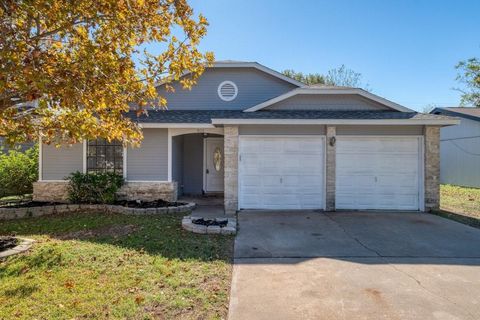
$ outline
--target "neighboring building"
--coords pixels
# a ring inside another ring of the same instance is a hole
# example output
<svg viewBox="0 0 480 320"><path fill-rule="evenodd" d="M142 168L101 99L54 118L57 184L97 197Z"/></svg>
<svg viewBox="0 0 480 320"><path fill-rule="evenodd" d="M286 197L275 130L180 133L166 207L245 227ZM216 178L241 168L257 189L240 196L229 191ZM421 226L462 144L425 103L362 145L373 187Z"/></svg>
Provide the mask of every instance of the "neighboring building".
<svg viewBox="0 0 480 320"><path fill-rule="evenodd" d="M74 171L92 172L106 170L114 170L123 174L127 182L122 191L130 199L148 199L161 198L174 201L181 194L219 193L224 195L225 211L230 213L243 209L304 209L345 210L356 209L429 210L439 206L439 127L457 124L457 119L441 115L421 114L358 88L319 86L310 87L255 62L229 62L218 62L206 71L192 90L182 90L179 83L174 84L176 93L167 92L163 86L158 87L159 93L168 99L168 111L151 111L148 116L137 118L134 111L129 115L143 127L144 139L140 148L123 149L121 145L108 144L103 140L85 142L69 147L59 148L44 145L40 150L40 181L34 185L34 198L40 200L54 200L65 199L65 177Z"/></svg>
<svg viewBox="0 0 480 320"><path fill-rule="evenodd" d="M471 108L460 107L456 108L436 108L430 112L434 114L452 116L461 118L461 123L456 126L442 128L441 133L441 183L463 186L480 187L480 108L469 107Z"/></svg>

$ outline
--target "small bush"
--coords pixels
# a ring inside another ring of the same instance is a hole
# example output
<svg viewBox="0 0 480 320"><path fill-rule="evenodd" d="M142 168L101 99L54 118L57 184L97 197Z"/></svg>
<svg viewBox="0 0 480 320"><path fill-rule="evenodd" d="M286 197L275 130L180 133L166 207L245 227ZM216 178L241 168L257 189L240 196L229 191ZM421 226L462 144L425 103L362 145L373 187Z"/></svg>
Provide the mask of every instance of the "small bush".
<svg viewBox="0 0 480 320"><path fill-rule="evenodd" d="M69 183L68 192L70 201L74 203L108 204L113 203L116 198L116 193L123 184L123 177L115 173L87 173L75 172L68 177Z"/></svg>
<svg viewBox="0 0 480 320"><path fill-rule="evenodd" d="M15 150L10 150L7 152L0 151L0 198L8 196L13 196L29 194L33 192L33 182L38 181L38 147L36 146L23 152Z"/></svg>

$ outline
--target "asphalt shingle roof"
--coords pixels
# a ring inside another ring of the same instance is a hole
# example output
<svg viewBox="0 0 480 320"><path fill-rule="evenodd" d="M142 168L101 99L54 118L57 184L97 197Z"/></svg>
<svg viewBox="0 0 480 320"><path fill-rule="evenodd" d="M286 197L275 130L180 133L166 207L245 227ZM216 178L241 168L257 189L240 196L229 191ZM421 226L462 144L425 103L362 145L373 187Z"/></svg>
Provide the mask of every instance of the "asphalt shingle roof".
<svg viewBox="0 0 480 320"><path fill-rule="evenodd" d="M446 108L436 108L434 109L429 113L439 115L443 115L455 117L460 117L469 119L477 121L480 121L480 108L470 107L450 107Z"/></svg>
<svg viewBox="0 0 480 320"><path fill-rule="evenodd" d="M253 112L248 112L228 110L150 110L147 117L146 115L137 116L135 111L130 111L127 115L133 120L142 123L211 123L211 119L355 119L362 120L405 119L428 120L439 120L443 119L447 120L452 118L447 116L412 112L382 111L326 111L310 110L306 111L296 110L280 111L264 110Z"/></svg>

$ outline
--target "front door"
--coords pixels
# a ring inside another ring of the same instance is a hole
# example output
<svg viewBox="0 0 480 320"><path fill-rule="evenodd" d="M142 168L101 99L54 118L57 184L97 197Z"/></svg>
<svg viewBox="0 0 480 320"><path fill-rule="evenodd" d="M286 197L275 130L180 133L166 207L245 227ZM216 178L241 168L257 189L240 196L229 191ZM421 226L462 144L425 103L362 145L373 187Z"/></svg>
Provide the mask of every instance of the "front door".
<svg viewBox="0 0 480 320"><path fill-rule="evenodd" d="M224 142L223 138L206 138L205 140L204 173L204 188L205 192L224 192Z"/></svg>

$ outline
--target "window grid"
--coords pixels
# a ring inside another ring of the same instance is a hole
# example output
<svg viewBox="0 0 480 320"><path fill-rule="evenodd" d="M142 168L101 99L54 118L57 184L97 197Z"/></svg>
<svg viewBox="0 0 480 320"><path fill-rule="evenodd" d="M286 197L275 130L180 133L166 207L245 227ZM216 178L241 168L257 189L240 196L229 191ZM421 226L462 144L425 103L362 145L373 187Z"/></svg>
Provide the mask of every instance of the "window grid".
<svg viewBox="0 0 480 320"><path fill-rule="evenodd" d="M108 142L106 139L100 138L93 140L89 140L87 146L87 172L92 173L113 172L122 175L123 173L123 146L121 142L117 141Z"/></svg>

